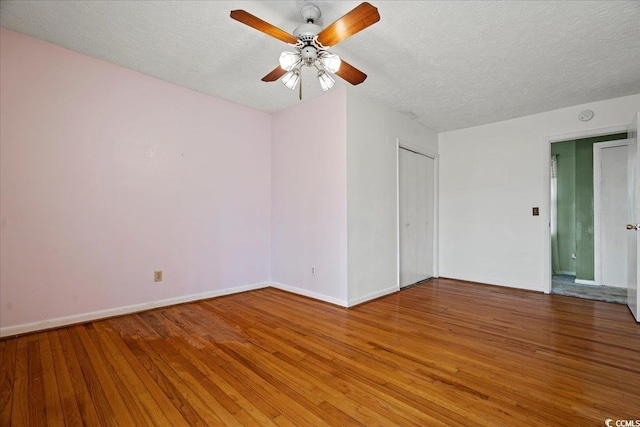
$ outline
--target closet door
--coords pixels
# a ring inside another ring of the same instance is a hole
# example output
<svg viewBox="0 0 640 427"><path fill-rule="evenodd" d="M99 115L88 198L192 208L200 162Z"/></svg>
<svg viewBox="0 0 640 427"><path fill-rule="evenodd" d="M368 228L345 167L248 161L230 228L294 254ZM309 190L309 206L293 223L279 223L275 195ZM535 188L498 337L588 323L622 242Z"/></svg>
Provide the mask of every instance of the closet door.
<svg viewBox="0 0 640 427"><path fill-rule="evenodd" d="M433 277L434 270L433 266L434 254L434 231L433 227L434 223L433 219L434 215L434 159L422 155L414 154L417 161L417 192L415 196L417 205L416 216L415 220L417 241L416 244L417 252L416 263L416 272L417 276L416 281L421 281Z"/></svg>
<svg viewBox="0 0 640 427"><path fill-rule="evenodd" d="M417 210L415 196L417 192L416 163L414 156L418 156L407 150L400 148L399 153L399 214L400 222L399 226L400 236L400 287L404 287L417 282L416 259L416 236L414 232L415 223L411 229Z"/></svg>
<svg viewBox="0 0 640 427"><path fill-rule="evenodd" d="M434 163L433 159L411 151L401 148L399 162L399 188L400 270L400 287L404 287L418 282L433 276L433 240L434 232L433 228L434 194Z"/></svg>

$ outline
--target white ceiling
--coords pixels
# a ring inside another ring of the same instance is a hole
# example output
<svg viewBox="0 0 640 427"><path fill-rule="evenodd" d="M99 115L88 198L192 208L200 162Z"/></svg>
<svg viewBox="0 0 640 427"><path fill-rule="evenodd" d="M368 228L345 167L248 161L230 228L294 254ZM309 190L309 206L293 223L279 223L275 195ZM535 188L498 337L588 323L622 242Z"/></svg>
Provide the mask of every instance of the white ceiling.
<svg viewBox="0 0 640 427"><path fill-rule="evenodd" d="M385 1L369 0L379 9L380 21L331 49L370 77L355 90L379 101L437 131L453 130L599 100L640 93L640 1ZM278 56L288 45L231 19L228 13L234 9L243 9L290 33L300 22L299 11L303 1L4 1L0 1L0 24L4 27L192 89L266 112L276 112L298 103L298 93L287 90L280 82L264 83L259 80L277 65ZM361 1L315 1L323 15L318 23L324 27L354 8ZM304 73L304 99L322 94L314 74ZM338 79L337 85L347 84Z"/></svg>

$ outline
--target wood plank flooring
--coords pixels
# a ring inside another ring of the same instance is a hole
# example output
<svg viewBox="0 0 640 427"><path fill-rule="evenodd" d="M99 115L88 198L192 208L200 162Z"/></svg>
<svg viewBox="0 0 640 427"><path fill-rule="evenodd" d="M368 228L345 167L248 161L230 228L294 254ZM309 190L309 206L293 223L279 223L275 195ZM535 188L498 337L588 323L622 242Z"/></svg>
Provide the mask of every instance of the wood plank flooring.
<svg viewBox="0 0 640 427"><path fill-rule="evenodd" d="M640 419L640 327L623 305L440 279L435 279L349 310L272 289L264 289L7 339L0 340L0 426L112 426L215 426L401 425L406 426L604 426L604 419Z"/></svg>

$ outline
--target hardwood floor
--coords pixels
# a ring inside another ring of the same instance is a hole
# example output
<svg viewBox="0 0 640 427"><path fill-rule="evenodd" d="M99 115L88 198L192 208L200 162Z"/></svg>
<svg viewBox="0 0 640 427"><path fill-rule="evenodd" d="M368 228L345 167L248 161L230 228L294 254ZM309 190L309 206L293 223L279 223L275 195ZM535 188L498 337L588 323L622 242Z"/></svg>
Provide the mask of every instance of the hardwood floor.
<svg viewBox="0 0 640 427"><path fill-rule="evenodd" d="M272 289L265 289L33 334L0 340L0 426L153 425L277 425L281 426L344 425L603 426L605 419L640 419L640 327L623 305L437 279L348 310Z"/></svg>

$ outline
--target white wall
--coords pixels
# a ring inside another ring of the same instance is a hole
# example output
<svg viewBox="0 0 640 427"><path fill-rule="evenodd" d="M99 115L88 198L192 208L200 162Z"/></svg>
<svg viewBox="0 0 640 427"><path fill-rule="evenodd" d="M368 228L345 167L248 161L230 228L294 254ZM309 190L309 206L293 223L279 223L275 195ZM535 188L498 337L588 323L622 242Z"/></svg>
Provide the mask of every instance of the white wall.
<svg viewBox="0 0 640 427"><path fill-rule="evenodd" d="M398 290L397 173L397 139L420 149L437 153L437 133L384 106L365 97L355 89L349 88L347 100L347 189L349 306Z"/></svg>
<svg viewBox="0 0 640 427"><path fill-rule="evenodd" d="M398 290L397 249L397 138L425 151L437 152L437 133L349 89L338 89L273 115L272 133L272 281L276 287L345 306L350 306ZM310 117L321 119L323 126L309 127ZM316 267L316 276L311 276L311 266Z"/></svg>
<svg viewBox="0 0 640 427"><path fill-rule="evenodd" d="M7 335L260 286L266 286L270 277L270 246L271 116L217 99L3 29L0 38L0 159L0 204L1 226L0 251L0 334ZM164 270L164 281L154 284L153 270Z"/></svg>
<svg viewBox="0 0 640 427"><path fill-rule="evenodd" d="M346 89L333 89L325 94L273 115L272 124L272 281L276 287L344 306L347 306L347 272L346 123ZM312 265L316 270L315 277L311 273Z"/></svg>
<svg viewBox="0 0 640 427"><path fill-rule="evenodd" d="M581 105L472 128L439 134L440 179L440 276L542 291L548 286L549 274L548 224L549 220L548 180L549 162L549 139L560 140L562 134L597 133L598 129L628 125L640 107L640 94L626 97ZM589 108L596 113L590 122L579 122L578 113ZM532 207L541 207L541 216L532 216Z"/></svg>

